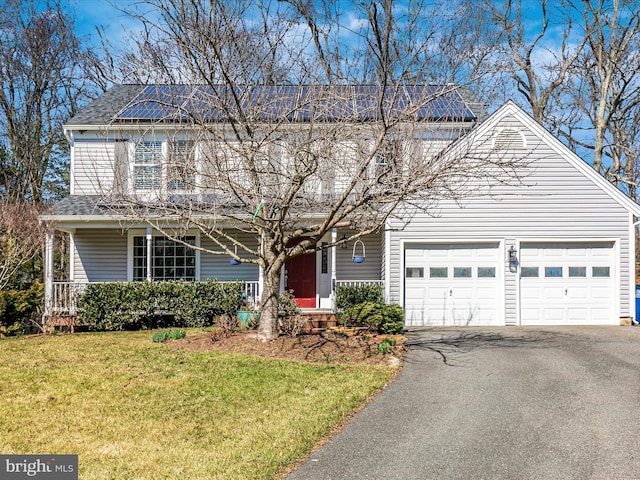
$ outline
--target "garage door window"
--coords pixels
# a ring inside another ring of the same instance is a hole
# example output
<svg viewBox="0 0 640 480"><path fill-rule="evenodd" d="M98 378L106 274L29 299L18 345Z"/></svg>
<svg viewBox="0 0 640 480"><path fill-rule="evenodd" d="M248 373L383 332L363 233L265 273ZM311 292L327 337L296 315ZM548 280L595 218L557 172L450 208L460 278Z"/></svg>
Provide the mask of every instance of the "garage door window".
<svg viewBox="0 0 640 480"><path fill-rule="evenodd" d="M606 277L606 278L610 277L610 267L592 267L592 276L595 277Z"/></svg>
<svg viewBox="0 0 640 480"><path fill-rule="evenodd" d="M548 278L561 278L563 275L563 271L562 267L545 267L545 277Z"/></svg>
<svg viewBox="0 0 640 480"><path fill-rule="evenodd" d="M471 278L472 274L472 268L470 267L454 267L454 278Z"/></svg>
<svg viewBox="0 0 640 480"><path fill-rule="evenodd" d="M406 270L406 277L409 278L424 278L424 269L420 267L407 267Z"/></svg>
<svg viewBox="0 0 640 480"><path fill-rule="evenodd" d="M430 278L447 278L448 276L448 271L447 267L430 267Z"/></svg>
<svg viewBox="0 0 640 480"><path fill-rule="evenodd" d="M574 277L586 278L587 274L587 270L586 267L571 267L571 265L568 269L569 277Z"/></svg>
<svg viewBox="0 0 640 480"><path fill-rule="evenodd" d="M496 276L496 268L494 267L478 267L478 278L495 278Z"/></svg>
<svg viewBox="0 0 640 480"><path fill-rule="evenodd" d="M522 267L521 270L521 277L527 278L528 277L538 277L538 267Z"/></svg>

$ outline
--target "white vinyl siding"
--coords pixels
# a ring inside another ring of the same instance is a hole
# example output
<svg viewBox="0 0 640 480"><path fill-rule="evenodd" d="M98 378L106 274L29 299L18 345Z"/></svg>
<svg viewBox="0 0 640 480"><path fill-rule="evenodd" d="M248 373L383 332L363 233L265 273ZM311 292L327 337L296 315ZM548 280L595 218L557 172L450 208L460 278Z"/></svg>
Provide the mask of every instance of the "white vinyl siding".
<svg viewBox="0 0 640 480"><path fill-rule="evenodd" d="M214 255L209 253L201 252L201 280L210 279L217 279L223 281L233 281L237 280L248 281L258 281L258 266L254 264L242 263L238 265L232 265L230 262L230 257L226 255ZM255 243L255 248L258 248L255 238L248 234L238 233L236 236L237 240L251 245ZM203 236L201 238L201 247L206 250L217 251L219 250L210 239ZM237 254L241 257L247 257L247 255L239 249Z"/></svg>
<svg viewBox="0 0 640 480"><path fill-rule="evenodd" d="M77 282L96 282L127 281L127 234L118 229L78 229L74 235L74 243L75 247L72 257L73 280Z"/></svg>
<svg viewBox="0 0 640 480"><path fill-rule="evenodd" d="M337 280L380 280L382 271L382 234L377 234L364 237L361 238L365 246L366 257L363 263L353 263L353 242L349 242L347 249L338 247L336 250L336 276ZM359 245L356 248L356 255L361 256L362 250ZM339 238L342 232L338 232Z"/></svg>
<svg viewBox="0 0 640 480"><path fill-rule="evenodd" d="M73 161L72 165L71 186L71 192L76 195L99 195L108 193L112 191L114 180L114 171L115 167L114 163L116 144L117 143L94 139L78 139L73 142L72 151L72 155Z"/></svg>

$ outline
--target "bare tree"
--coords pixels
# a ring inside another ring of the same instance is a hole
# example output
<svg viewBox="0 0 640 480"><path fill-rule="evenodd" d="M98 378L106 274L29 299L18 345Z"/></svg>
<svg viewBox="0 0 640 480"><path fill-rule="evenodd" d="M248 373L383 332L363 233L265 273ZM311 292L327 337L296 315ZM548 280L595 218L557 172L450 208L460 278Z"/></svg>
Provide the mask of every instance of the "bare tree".
<svg viewBox="0 0 640 480"><path fill-rule="evenodd" d="M65 12L61 4L54 0L38 1L5 0L3 4L2 15L0 19L0 138L8 155L2 156L0 194L11 199L22 199L27 198L39 201L47 189L55 191L63 187L64 179L60 180L66 165L66 142L62 134L61 123L76 111L78 103L82 101L87 90L81 66L87 55L73 31L73 21Z"/></svg>
<svg viewBox="0 0 640 480"><path fill-rule="evenodd" d="M163 121L139 126L147 136L158 130L168 131L176 150L168 155L167 180L162 182L158 166L145 166L133 171L132 183L143 188L136 195L110 200L120 214L143 220L179 243L188 229L196 229L216 247L205 251L260 266L264 279L259 334L262 341L274 338L282 269L289 258L352 241L383 229L388 219L395 217L406 224L416 212L425 212L442 199L460 198L492 179L515 183L515 171L522 159L475 149L461 138L453 150L443 151L452 139L462 137L469 127L460 108L458 87L449 85L439 87L410 84L414 64L404 53L417 47L405 41L390 2L351 5L359 25L349 66L373 74L359 77L376 80L374 85L353 85L353 75L345 75L340 51L324 32L340 32L344 26L314 24L314 17L302 3L165 1L151 0L146 4L161 16L152 21L138 14L153 45L161 39L173 55L155 59L160 76L175 86L147 90L147 97L137 98L140 105L150 102L165 113ZM320 245L338 227L351 234ZM305 79L294 85L273 85L274 78ZM238 232L250 234L251 242L239 240ZM170 185L178 185L189 194L177 194ZM334 22L338 16L324 15L325 22Z"/></svg>
<svg viewBox="0 0 640 480"><path fill-rule="evenodd" d="M504 33L495 65L498 76L503 72L510 76L518 93L522 95L530 107L535 120L556 132L566 121L560 93L568 77L586 42L586 36L581 24L576 24L576 18L580 18L581 9L576 9L571 1L559 0L544 0L535 6L531 3L520 0L507 0L503 2L488 2L493 12L493 19ZM560 43L557 39L558 29L562 29Z"/></svg>
<svg viewBox="0 0 640 480"><path fill-rule="evenodd" d="M587 47L581 56L577 68L575 84L571 91L572 105L587 121L585 129L593 135L586 136L579 131L573 136L576 144L593 151L593 167L635 198L635 166L638 150L638 121L640 105L640 66L637 59L640 54L640 13L633 3L615 0L611 2L597 2L585 1L583 17L589 33ZM608 158L612 164L605 165Z"/></svg>
<svg viewBox="0 0 640 480"><path fill-rule="evenodd" d="M41 212L41 208L32 202L11 202L1 201L0 206L0 248L0 291L10 286L19 287L23 283L30 283L32 279L28 278L22 283L20 276L24 272L24 268L41 254L43 240L46 230L46 225L38 223L38 216Z"/></svg>

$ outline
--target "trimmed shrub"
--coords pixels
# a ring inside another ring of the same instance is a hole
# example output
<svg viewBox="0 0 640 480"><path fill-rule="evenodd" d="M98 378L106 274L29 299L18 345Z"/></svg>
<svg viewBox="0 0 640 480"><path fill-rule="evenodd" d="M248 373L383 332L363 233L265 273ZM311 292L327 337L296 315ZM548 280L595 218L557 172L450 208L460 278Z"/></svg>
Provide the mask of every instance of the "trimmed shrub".
<svg viewBox="0 0 640 480"><path fill-rule="evenodd" d="M89 284L85 292L78 299L78 316L81 321L90 325L94 330L105 331L136 329L151 329L159 326L202 327L214 325L214 317L225 315L233 316L243 303L243 282L224 283L214 280L198 282L171 281L165 282L117 282L94 284Z"/></svg>
<svg viewBox="0 0 640 480"><path fill-rule="evenodd" d="M402 333L404 326L403 311L400 306L393 304L388 305L383 303L365 302L351 307L341 316L340 320L343 325L351 327L363 327L381 334L397 334Z"/></svg>
<svg viewBox="0 0 640 480"><path fill-rule="evenodd" d="M383 304L384 300L382 288L381 284L368 284L370 285L350 286L338 286L336 292L336 306L339 312L343 312L356 305L368 302Z"/></svg>

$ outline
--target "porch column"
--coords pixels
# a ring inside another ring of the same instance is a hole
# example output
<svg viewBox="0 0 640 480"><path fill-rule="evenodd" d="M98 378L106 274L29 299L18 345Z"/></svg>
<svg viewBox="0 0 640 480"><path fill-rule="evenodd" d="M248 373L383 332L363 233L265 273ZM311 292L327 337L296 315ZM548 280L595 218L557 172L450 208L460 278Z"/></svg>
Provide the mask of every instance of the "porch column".
<svg viewBox="0 0 640 480"><path fill-rule="evenodd" d="M44 265L45 273L44 271L45 291L44 290L45 298L45 307L42 320L44 326L46 319L46 317L52 314L53 300L53 287L54 255L53 253L54 249L54 230L51 229L46 232L44 256Z"/></svg>
<svg viewBox="0 0 640 480"><path fill-rule="evenodd" d="M336 267L337 255L336 248L335 244L337 240L337 229L332 227L331 236L331 243L334 245L331 249L331 294L330 294L332 310L336 311L335 310L336 306L336 283L337 279L336 272Z"/></svg>
<svg viewBox="0 0 640 480"><path fill-rule="evenodd" d="M146 280L151 282L153 277L152 272L152 229L149 225L146 230L147 259L146 257L147 265Z"/></svg>

